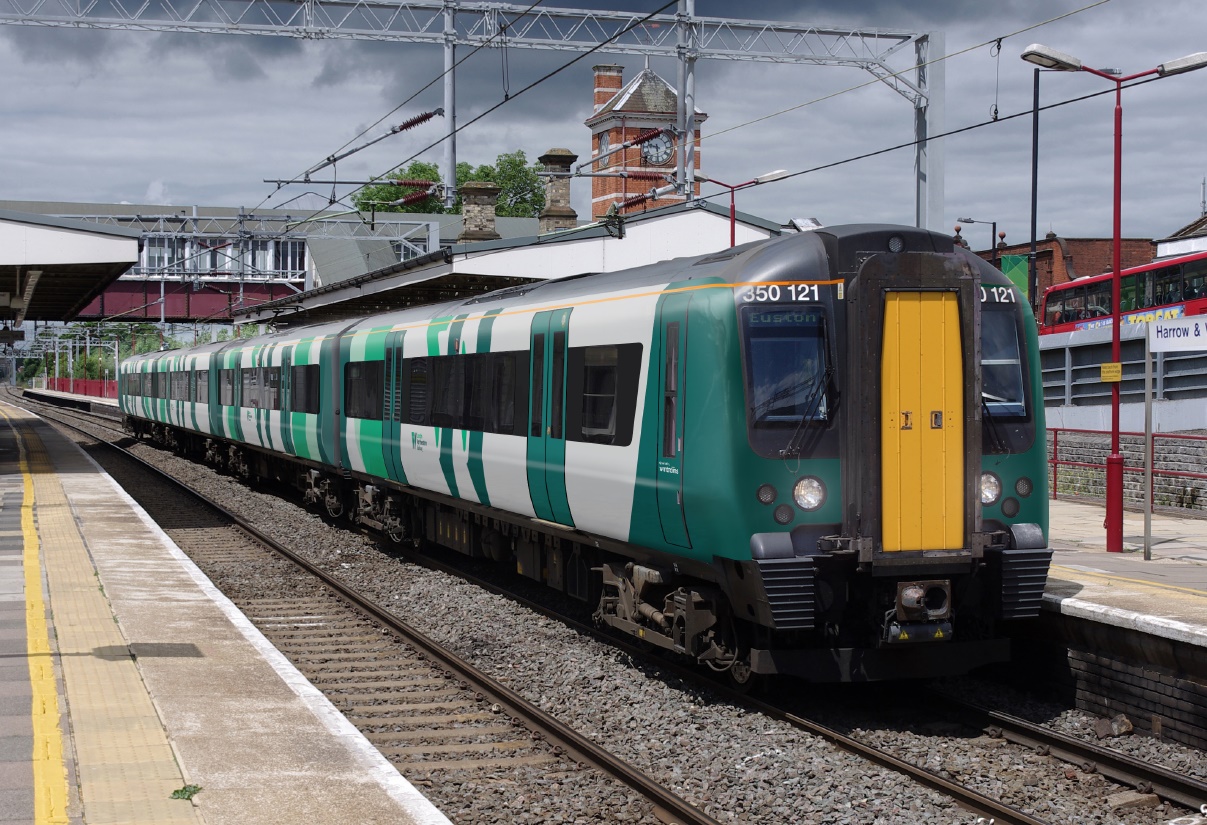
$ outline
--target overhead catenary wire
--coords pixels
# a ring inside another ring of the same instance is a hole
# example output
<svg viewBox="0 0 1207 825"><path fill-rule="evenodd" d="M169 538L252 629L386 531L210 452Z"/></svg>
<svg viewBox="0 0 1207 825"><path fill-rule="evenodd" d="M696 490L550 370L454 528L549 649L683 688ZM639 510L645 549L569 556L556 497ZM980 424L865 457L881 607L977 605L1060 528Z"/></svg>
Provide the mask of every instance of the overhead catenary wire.
<svg viewBox="0 0 1207 825"><path fill-rule="evenodd" d="M677 3L677 0L669 0L658 8L613 34L593 47L542 76L457 127L450 133L424 147L400 162L392 165L391 169L402 167L421 156L425 152L440 145L447 138L457 134L565 70L590 56L618 38L643 25L651 19ZM341 195L345 199L365 188L363 184ZM376 177L385 178L390 169ZM317 210L312 217L321 214L322 210Z"/></svg>
<svg viewBox="0 0 1207 825"><path fill-rule="evenodd" d="M413 101L421 94L443 79L448 73L456 70L460 65L474 56L478 51L489 46L498 37L505 37L506 26L502 26L498 33L492 35L430 81L407 98L347 141L327 157L331 157L339 154L395 113ZM536 0L520 13L521 17L529 13L545 0ZM274 192L265 197L255 208L260 208L272 198ZM307 171L292 178L290 182L298 182L312 170Z"/></svg>

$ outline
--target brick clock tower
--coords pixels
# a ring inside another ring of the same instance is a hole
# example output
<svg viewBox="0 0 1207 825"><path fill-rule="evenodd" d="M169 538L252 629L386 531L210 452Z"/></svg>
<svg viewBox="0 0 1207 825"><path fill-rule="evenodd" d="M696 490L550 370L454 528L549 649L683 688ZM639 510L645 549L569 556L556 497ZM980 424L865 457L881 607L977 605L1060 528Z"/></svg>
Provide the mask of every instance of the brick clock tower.
<svg viewBox="0 0 1207 825"><path fill-rule="evenodd" d="M584 122L591 130L591 154L593 158L652 129L676 126L678 92L648 67L627 83L623 84L623 67L618 65L598 65L594 67L594 113ZM668 174L673 181L679 150L672 135L663 133L653 140L628 148L594 164L592 170L598 172L638 171ZM614 202L645 193L664 182L613 177L593 177L592 182L592 220L602 218ZM660 197L656 205L683 202L683 197L674 194ZM694 132L696 169L700 167L700 131ZM708 116L697 111L695 118L698 125Z"/></svg>

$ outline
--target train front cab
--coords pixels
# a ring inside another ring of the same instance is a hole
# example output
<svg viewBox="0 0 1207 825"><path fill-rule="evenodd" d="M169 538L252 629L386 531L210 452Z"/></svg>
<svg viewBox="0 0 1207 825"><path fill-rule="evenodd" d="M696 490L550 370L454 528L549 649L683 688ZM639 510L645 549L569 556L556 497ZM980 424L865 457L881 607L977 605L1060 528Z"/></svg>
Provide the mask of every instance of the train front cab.
<svg viewBox="0 0 1207 825"><path fill-rule="evenodd" d="M949 239L919 231L893 230L902 252L889 251L890 233L866 230L827 240L832 266L846 283L839 313L845 320L838 427L842 473L840 530L813 543L775 541L773 536L753 537L752 549L774 625L813 632L815 644L756 647L750 652L753 672L793 673L815 681L854 681L961 673L980 665L1009 659L1009 645L998 622L1037 615L1049 565L1043 412L1034 325L1025 320L1026 305L1001 273L951 245ZM795 605L774 603L793 591Z"/></svg>

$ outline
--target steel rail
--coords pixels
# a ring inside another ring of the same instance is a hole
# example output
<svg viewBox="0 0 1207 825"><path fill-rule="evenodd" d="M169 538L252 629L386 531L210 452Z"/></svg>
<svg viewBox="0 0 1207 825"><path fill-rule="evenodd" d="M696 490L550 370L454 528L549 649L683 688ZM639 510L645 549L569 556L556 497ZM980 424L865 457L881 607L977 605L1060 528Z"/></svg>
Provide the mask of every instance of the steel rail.
<svg viewBox="0 0 1207 825"><path fill-rule="evenodd" d="M389 611L259 530L251 523L125 449L62 420L56 420L60 424L95 440L202 501L257 540L321 581L344 599L373 619L385 625L442 667L453 673L490 701L499 704L507 712L522 721L536 737L543 737L559 752L564 753L609 775L626 786L638 791L652 803L665 821L677 825L722 825L717 820L594 742L538 708L516 692L476 668Z"/></svg>
<svg viewBox="0 0 1207 825"><path fill-rule="evenodd" d="M1207 802L1207 783L1143 761L1114 749L1100 747L1009 714L987 708L945 695L945 699L954 700L963 707L982 715L987 722L984 728L989 735L999 735L1008 741L1027 747L1077 766L1086 772L1096 772L1120 784L1130 786L1142 793L1152 793L1162 799L1196 811Z"/></svg>

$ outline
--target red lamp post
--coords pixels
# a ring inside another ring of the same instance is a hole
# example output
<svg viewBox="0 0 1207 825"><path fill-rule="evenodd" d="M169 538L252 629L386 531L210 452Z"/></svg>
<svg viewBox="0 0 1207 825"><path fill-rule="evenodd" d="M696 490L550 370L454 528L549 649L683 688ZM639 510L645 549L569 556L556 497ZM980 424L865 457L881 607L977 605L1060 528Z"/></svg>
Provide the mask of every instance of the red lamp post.
<svg viewBox="0 0 1207 825"><path fill-rule="evenodd" d="M694 173L695 180L713 183L729 190L730 194L730 248L734 247L736 243L736 219L735 196L736 190L745 188L780 179L789 176L788 170L776 170L759 176L751 180L735 185L729 185L708 176L698 171Z"/></svg>
<svg viewBox="0 0 1207 825"><path fill-rule="evenodd" d="M1043 68L1061 71L1083 71L1106 79L1116 84L1116 103L1114 111L1114 153L1112 281L1112 363L1119 365L1121 358L1120 334L1121 270L1121 218L1122 122L1121 91L1125 82L1152 75L1166 76L1191 71L1207 66L1207 53L1201 52L1162 64L1155 68L1128 75L1118 75L1085 66L1076 58L1039 44L1032 44L1021 55L1022 59ZM1112 383L1111 399L1112 413L1110 454L1107 459L1106 478L1106 543L1108 552L1122 552L1123 510L1123 458L1120 452L1120 381L1115 379Z"/></svg>

